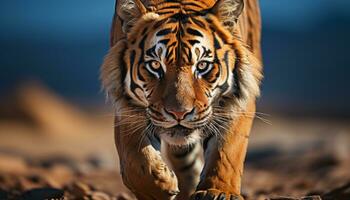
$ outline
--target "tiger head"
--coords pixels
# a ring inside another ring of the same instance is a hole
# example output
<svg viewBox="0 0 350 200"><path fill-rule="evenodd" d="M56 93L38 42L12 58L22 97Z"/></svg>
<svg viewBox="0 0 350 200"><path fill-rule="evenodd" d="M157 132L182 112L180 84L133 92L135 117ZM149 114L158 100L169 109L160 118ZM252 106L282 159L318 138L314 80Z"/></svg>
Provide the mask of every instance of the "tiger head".
<svg viewBox="0 0 350 200"><path fill-rule="evenodd" d="M145 5L139 0L124 0L118 10L118 14L123 21L122 28L126 37L117 42L106 57L102 69L102 77L103 85L110 97L116 102L121 98L127 98L132 105L143 109L147 120L156 128L160 137L169 143L179 145L191 143L200 140L205 132L204 130L219 130L227 125L232 117L228 111L243 109L249 100L259 95L259 84L261 76L259 69L259 63L241 41L236 25L237 20L243 9L243 0L195 1L186 0L178 1L166 1Z"/></svg>

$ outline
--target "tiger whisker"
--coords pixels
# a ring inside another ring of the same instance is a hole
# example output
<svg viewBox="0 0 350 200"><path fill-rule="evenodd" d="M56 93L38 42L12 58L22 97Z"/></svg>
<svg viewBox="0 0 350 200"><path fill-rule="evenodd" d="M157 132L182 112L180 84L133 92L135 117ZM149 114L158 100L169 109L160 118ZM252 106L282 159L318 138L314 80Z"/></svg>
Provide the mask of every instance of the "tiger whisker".
<svg viewBox="0 0 350 200"><path fill-rule="evenodd" d="M213 106L214 110L218 110L226 112L235 112L248 113L257 114L267 116L271 116L271 114L260 112L256 112L242 111L231 111L233 110L226 111L228 110L221 107L219 107Z"/></svg>
<svg viewBox="0 0 350 200"><path fill-rule="evenodd" d="M143 124L140 125L136 127L133 127L131 128L132 132L128 133L127 132L126 136L130 136L133 135L144 128L146 126ZM128 131L129 132L130 128ZM142 132L141 134L143 134Z"/></svg>
<svg viewBox="0 0 350 200"><path fill-rule="evenodd" d="M146 130L142 131L141 135L141 139L140 139L138 147L138 151L142 150L141 149L141 146L144 140L148 134L149 129L152 125L150 122L145 129Z"/></svg>
<svg viewBox="0 0 350 200"><path fill-rule="evenodd" d="M129 126L136 125L142 122L144 122L144 120L138 120L136 121L127 121L120 123L122 122L118 122L118 123L114 125L114 127L118 127L128 125Z"/></svg>
<svg viewBox="0 0 350 200"><path fill-rule="evenodd" d="M269 114L264 113L256 112L236 111L230 111L224 110L221 108L217 108L215 109L223 112L213 112L217 115L215 116L218 116L218 114L227 116L231 116L237 114L237 115L242 114L248 117L255 117L263 122L267 124L272 125L271 121L259 115L270 116Z"/></svg>

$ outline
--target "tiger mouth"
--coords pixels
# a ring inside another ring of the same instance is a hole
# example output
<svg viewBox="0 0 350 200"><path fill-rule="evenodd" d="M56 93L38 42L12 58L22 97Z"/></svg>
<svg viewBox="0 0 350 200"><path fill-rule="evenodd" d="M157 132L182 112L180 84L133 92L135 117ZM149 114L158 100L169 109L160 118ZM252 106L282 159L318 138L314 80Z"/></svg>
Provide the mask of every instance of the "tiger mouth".
<svg viewBox="0 0 350 200"><path fill-rule="evenodd" d="M177 120L168 119L165 115L160 112L156 112L152 109L149 109L147 113L148 117L152 124L158 127L167 131L176 131L181 130L179 131L189 132L200 128L205 126L210 120L209 120L212 114L212 110L208 109L197 114L201 114L198 116L193 116L193 119L189 119ZM155 114L160 114L158 115Z"/></svg>
<svg viewBox="0 0 350 200"><path fill-rule="evenodd" d="M184 121L186 120L179 121L173 120L175 121L161 121L150 118L151 123L156 126L167 131L181 131L188 132L192 131L196 129L199 129L204 126L209 122L210 115L206 116L205 116L200 119L193 121Z"/></svg>
<svg viewBox="0 0 350 200"><path fill-rule="evenodd" d="M158 136L168 144L171 145L180 146L192 144L199 141L202 137L201 130L197 128L191 129L192 128L187 128L181 125L177 125L171 128L161 128L158 132Z"/></svg>
<svg viewBox="0 0 350 200"><path fill-rule="evenodd" d="M184 126L178 124L178 125L175 126L170 128L163 128L163 130L165 134L169 134L171 137L178 136L184 136L184 137L189 135L197 129L193 128L188 128Z"/></svg>

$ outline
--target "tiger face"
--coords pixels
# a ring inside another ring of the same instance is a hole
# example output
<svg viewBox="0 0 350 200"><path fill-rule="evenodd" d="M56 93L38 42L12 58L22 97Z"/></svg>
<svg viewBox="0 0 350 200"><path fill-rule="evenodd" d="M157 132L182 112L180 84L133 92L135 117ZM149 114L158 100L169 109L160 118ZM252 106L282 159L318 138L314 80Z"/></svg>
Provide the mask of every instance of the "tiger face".
<svg viewBox="0 0 350 200"><path fill-rule="evenodd" d="M169 144L181 145L196 142L205 136L211 130L218 130L226 126L229 116L220 116L224 107L232 108L239 107L250 96L256 97L259 77L253 71L248 60L249 55L244 47L240 42L239 37L229 30L234 28L236 19L239 14L228 24L224 24L225 20L220 20L220 15L215 14L215 5L209 1L173 1L175 2L158 3L150 12L144 7L140 8L140 2L133 5L143 12L132 24L130 28L126 27L128 31L123 51L120 51L123 67L121 71L122 83L124 92L134 105L141 107L145 110L146 118L156 129L159 136ZM235 13L240 13L243 7L235 6ZM124 16L132 16L130 12ZM120 12L128 12L124 10Z"/></svg>

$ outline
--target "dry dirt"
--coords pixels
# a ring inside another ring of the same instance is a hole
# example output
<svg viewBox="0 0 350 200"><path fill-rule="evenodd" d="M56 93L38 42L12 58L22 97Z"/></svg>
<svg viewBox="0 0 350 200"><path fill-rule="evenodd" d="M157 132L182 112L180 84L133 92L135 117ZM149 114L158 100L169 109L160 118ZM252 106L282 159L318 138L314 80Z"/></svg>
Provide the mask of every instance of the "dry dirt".
<svg viewBox="0 0 350 200"><path fill-rule="evenodd" d="M100 112L96 111L86 113L67 103L60 98L39 86L23 88L15 95L0 103L0 199L94 199L98 200L119 199L132 199L130 192L123 186L118 170L118 160L113 141L113 121L111 113ZM335 120L331 119L292 118L274 115L261 117L269 119L272 124L268 124L257 119L251 135L243 183L243 193L247 200L280 199L303 199L350 200L350 119Z"/></svg>

